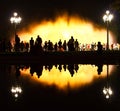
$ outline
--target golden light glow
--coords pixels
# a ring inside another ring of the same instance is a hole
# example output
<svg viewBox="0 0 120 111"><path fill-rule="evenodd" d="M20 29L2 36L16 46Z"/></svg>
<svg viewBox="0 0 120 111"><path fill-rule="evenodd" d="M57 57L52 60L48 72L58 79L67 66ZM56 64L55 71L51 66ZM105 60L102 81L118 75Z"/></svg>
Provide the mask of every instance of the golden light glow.
<svg viewBox="0 0 120 111"><path fill-rule="evenodd" d="M72 35L76 40L77 38L80 43L87 43L91 44L92 42L96 42L96 44L99 40L102 43L106 43L106 30L105 28L101 28L98 26L87 20L85 20L77 16L68 16L67 14L63 14L63 15L58 16L54 19L56 20L44 20L39 23L34 23L30 25L30 26L26 28L26 27L21 30L18 34L20 37L21 41L25 41L29 42L30 38L33 37L34 39L35 40L38 34L39 35L42 37L43 42L46 41L50 40L54 43L59 41L60 38L63 42L63 40L67 40L68 41ZM115 40L112 33L110 31L110 43L114 42Z"/></svg>
<svg viewBox="0 0 120 111"><path fill-rule="evenodd" d="M32 77L30 73L30 68L26 70L25 68L25 70L21 70L22 77L23 76L27 77L33 82L37 82L41 84L49 86L53 86L53 84L57 88L61 90L67 90L68 88L75 89L94 83L96 81L100 80L100 78L102 78L106 77L107 68L105 64L103 67L103 72L102 70L101 75L98 75L97 71L97 67L96 66L88 65L79 65L79 69L77 73L75 72L73 76L71 76L69 71L67 69L65 72L63 68L61 71L61 73L54 65L53 67L50 71L50 72L44 68L43 69L42 74L38 79L38 77L35 72ZM109 72L110 74L113 68L113 66L109 66Z"/></svg>

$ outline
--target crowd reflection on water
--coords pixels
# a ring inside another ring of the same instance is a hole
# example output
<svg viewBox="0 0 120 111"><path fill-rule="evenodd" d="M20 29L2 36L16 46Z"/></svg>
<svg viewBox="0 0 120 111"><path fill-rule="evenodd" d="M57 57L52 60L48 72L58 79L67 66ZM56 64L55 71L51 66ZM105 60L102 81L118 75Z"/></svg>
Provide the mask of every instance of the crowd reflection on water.
<svg viewBox="0 0 120 111"><path fill-rule="evenodd" d="M49 64L44 65L38 64L32 64L30 65L16 65L14 66L15 70L16 79L15 83L11 88L11 92L12 94L15 98L16 99L20 96L23 91L23 90L19 83L19 77L22 76L27 75L27 77L31 79L33 82L38 81L41 83L49 85L55 85L60 89L64 89L65 91L68 87L71 88L80 88L80 86L84 86L84 85L92 83L97 80L100 76L103 78L105 78L107 74L107 89L108 87L108 71L110 74L114 66L110 66L110 70L108 69L108 65L98 64L87 65L75 64L53 64L55 65ZM106 96L107 100L111 94L111 91L109 94L109 92L104 86L103 92Z"/></svg>
<svg viewBox="0 0 120 111"><path fill-rule="evenodd" d="M64 89L69 86L70 87L77 87L94 82L99 76L104 77L105 77L107 68L106 65L100 64L87 65L77 64L57 64L51 65L53 64L40 65L36 64L32 64L28 66L25 66L19 67L22 74L23 75L30 75L32 76L31 80L33 80L33 79L42 83L50 85L54 85L53 84L58 87ZM110 72L112 71L113 67L114 66L110 66Z"/></svg>
<svg viewBox="0 0 120 111"><path fill-rule="evenodd" d="M31 64L31 65L27 67L25 65L25 68L30 68L30 73L32 77L34 73L36 73L39 79L40 75L41 76L44 69L49 71L49 73L52 69L54 65L56 68L57 69L61 72L63 69L64 71L68 70L72 78L74 74L78 72L79 68L79 64L58 64L52 65L54 64L43 65L45 66L36 64ZM95 66L97 67L97 71L98 75L100 75L103 69L103 64L96 64ZM24 69L23 66L22 69ZM19 74L20 73L16 74L19 75Z"/></svg>
<svg viewBox="0 0 120 111"><path fill-rule="evenodd" d="M38 77L38 78L42 75L43 67L44 66L40 65L39 65L34 64L30 65L30 73L32 77L35 72L36 72L36 73Z"/></svg>

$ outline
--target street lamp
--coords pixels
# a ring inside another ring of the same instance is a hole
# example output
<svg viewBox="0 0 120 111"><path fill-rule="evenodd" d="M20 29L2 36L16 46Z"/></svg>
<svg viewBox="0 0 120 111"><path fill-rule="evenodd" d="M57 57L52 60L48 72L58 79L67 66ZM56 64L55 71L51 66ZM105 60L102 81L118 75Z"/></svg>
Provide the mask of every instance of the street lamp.
<svg viewBox="0 0 120 111"><path fill-rule="evenodd" d="M22 19L20 16L19 17L17 12L14 12L12 18L11 16L10 21L13 25L14 23L15 32L14 33L16 37L16 25L20 23Z"/></svg>
<svg viewBox="0 0 120 111"><path fill-rule="evenodd" d="M108 75L109 71L109 66L107 64L107 83L106 87L103 88L103 94L105 95L106 99L109 99L110 97L113 93L113 92L110 86L109 85L109 79Z"/></svg>
<svg viewBox="0 0 120 111"><path fill-rule="evenodd" d="M108 9L103 17L104 22L106 22L107 26L107 50L109 50L109 24L113 18L113 15L109 13L111 12L109 11Z"/></svg>

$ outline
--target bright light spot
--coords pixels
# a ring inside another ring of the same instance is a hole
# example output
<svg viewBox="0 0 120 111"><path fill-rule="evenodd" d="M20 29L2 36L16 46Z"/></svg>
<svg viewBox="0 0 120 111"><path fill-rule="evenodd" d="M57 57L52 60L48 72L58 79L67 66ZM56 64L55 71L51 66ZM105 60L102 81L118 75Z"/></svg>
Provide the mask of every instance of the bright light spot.
<svg viewBox="0 0 120 111"><path fill-rule="evenodd" d="M103 91L103 92L106 96L107 93L106 88L104 88Z"/></svg>
<svg viewBox="0 0 120 111"><path fill-rule="evenodd" d="M111 88L109 88L109 94L112 95L113 93Z"/></svg>
<svg viewBox="0 0 120 111"><path fill-rule="evenodd" d="M113 19L113 15L109 13L111 12L108 10L107 10L105 15L103 16L103 20L106 21L112 22L110 21Z"/></svg>
<svg viewBox="0 0 120 111"><path fill-rule="evenodd" d="M15 13L12 15L17 16L18 15L17 12L13 12Z"/></svg>
<svg viewBox="0 0 120 111"><path fill-rule="evenodd" d="M106 99L109 99L109 94L107 94L106 97Z"/></svg>
<svg viewBox="0 0 120 111"><path fill-rule="evenodd" d="M19 92L19 88L17 87L16 86L16 91Z"/></svg>
<svg viewBox="0 0 120 111"><path fill-rule="evenodd" d="M11 90L11 91L15 98L18 98L19 95L22 91L21 87L17 86L16 87L12 87Z"/></svg>
<svg viewBox="0 0 120 111"><path fill-rule="evenodd" d="M17 92L14 96L15 96L16 99L18 96Z"/></svg>
<svg viewBox="0 0 120 111"><path fill-rule="evenodd" d="M103 94L105 95L106 99L109 99L110 97L113 93L112 89L110 88L112 87L104 87L103 90Z"/></svg>
<svg viewBox="0 0 120 111"><path fill-rule="evenodd" d="M16 93L16 89L12 87L11 91L12 93Z"/></svg>
<svg viewBox="0 0 120 111"><path fill-rule="evenodd" d="M21 87L20 89L19 87L19 93L23 92L22 91Z"/></svg>

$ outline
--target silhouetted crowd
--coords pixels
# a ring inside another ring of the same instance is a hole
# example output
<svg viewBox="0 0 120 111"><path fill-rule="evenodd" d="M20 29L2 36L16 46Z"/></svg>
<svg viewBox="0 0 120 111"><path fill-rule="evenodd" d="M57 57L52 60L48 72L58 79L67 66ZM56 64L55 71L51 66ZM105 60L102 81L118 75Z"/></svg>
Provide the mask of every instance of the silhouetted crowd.
<svg viewBox="0 0 120 111"><path fill-rule="evenodd" d="M12 44L11 41L7 41L6 43L5 39L1 40L0 41L0 52L24 52L37 53L45 51L52 51L50 52L55 51L94 51L99 50L97 51L106 50L106 44L101 44L101 42L96 43L92 42L91 44L82 44L78 42L78 40L73 38L73 36L71 36L71 37L68 41L64 40L63 43L61 39L57 42L53 44L54 43L50 40L46 41L43 43L42 39L38 34L36 40L34 40L32 36L30 40L28 41L30 42L25 42L21 41L19 36L17 34L15 37L15 42L16 43ZM117 43L115 44L111 44L109 47L110 50L118 50L120 49L120 45Z"/></svg>

